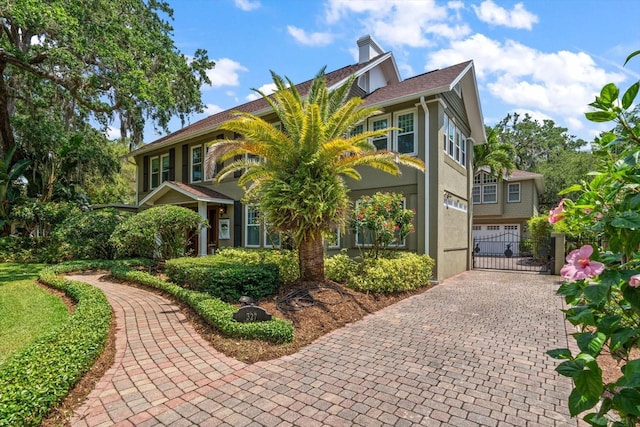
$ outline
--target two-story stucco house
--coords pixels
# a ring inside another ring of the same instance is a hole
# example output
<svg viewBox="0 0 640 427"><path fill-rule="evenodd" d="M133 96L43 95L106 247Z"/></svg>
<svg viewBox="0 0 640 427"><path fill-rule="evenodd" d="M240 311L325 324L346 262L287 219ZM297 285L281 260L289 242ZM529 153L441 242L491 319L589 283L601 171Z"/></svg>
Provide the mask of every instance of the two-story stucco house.
<svg viewBox="0 0 640 427"><path fill-rule="evenodd" d="M484 170L476 171L473 181L472 193L473 215L473 236L475 241L484 241L484 246L479 249L484 252L491 252L492 241L501 248L497 252L502 252L504 244L511 242L513 250L517 252L520 239L526 231L527 220L539 214L539 197L544 191L543 175L519 170L513 170L509 176L504 176L501 181Z"/></svg>
<svg viewBox="0 0 640 427"><path fill-rule="evenodd" d="M402 80L392 52L385 52L369 35L358 39L359 62L325 74L328 88L337 87L353 74L357 77L350 94L365 99L365 105L379 107L383 113L361 124L362 128L399 127L373 142L378 149L390 149L417 156L426 163L427 173L405 168L398 178L377 171L362 169L362 181L347 180L354 203L359 197L381 191L402 193L406 199L406 207L415 210L415 232L400 245L402 249L428 254L436 260L435 278L439 280L471 268L471 192L473 176L471 166L472 145L486 142L473 62L469 61ZM243 191L237 184L237 177L215 184L203 168L208 145L216 139L237 137L221 130L220 126L232 117L232 111L250 112L276 124L275 116L262 98L210 116L131 152L137 165L137 202L140 210L161 204L176 204L196 210L209 221L210 228L201 232L193 249L202 256L215 248L229 246L254 247L271 247L279 245L280 237L270 233L259 219L259 206L243 205ZM326 246L329 253L345 248L355 254L357 250L359 237L348 231ZM307 92L311 80L297 85L301 95Z"/></svg>

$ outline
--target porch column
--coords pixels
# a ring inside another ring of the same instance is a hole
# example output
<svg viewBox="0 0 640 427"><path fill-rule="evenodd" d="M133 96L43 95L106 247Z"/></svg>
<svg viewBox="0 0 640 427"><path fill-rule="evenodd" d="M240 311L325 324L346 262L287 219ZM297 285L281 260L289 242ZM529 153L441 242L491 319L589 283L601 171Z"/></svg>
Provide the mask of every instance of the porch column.
<svg viewBox="0 0 640 427"><path fill-rule="evenodd" d="M207 256L207 238L208 228L202 228L200 232L199 238L198 243L199 241L198 256ZM205 221L207 220L207 202L203 201L198 201L198 212L201 218Z"/></svg>

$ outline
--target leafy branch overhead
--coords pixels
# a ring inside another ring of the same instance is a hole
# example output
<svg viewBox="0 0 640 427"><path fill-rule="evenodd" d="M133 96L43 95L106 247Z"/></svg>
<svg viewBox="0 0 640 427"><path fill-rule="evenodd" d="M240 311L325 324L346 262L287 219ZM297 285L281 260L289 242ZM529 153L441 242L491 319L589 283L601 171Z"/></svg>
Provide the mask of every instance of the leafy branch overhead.
<svg viewBox="0 0 640 427"><path fill-rule="evenodd" d="M166 131L169 120L176 115L184 122L189 114L202 110L200 85L210 82L205 72L214 66L204 50L197 50L191 59L178 51L173 42L170 22L173 13L166 2L151 0L120 1L102 0L87 2L80 0L49 1L41 0L0 0L1 31L0 36L0 123L1 151L5 154L14 143L14 135L11 121L19 104L40 108L68 108L67 114L86 117L90 112L98 123L106 127L115 119L120 119L122 137L130 137L134 144L141 143L146 120Z"/></svg>

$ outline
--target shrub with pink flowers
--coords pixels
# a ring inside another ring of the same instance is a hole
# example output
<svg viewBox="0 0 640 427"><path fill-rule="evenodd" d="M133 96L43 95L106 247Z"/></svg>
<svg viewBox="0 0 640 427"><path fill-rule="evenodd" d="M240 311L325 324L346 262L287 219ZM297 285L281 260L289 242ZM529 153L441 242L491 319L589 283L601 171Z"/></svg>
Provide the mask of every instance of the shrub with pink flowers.
<svg viewBox="0 0 640 427"><path fill-rule="evenodd" d="M402 194L392 193L376 193L372 196L363 196L357 202L351 217L351 228L357 235L358 244L360 248L367 248L372 258L377 258L381 251L391 248L397 248L402 245L406 237L414 231L413 221L414 211L405 208L406 200Z"/></svg>
<svg viewBox="0 0 640 427"><path fill-rule="evenodd" d="M592 426L635 426L640 420L640 359L632 360L629 352L638 346L640 335L640 121L637 114L633 114L632 107L640 86L638 81L623 93L613 84L607 84L591 105L593 111L586 114L587 119L596 122L616 122L615 129L600 135L592 146L598 161L592 180L566 189L565 193L577 191L579 195L575 201L565 200L549 214L550 223L566 222L570 229L580 228L598 234L607 245L598 249L587 244L569 253L561 273L568 281L557 290L571 307L565 311L566 319L578 329L573 335L579 351L576 355L566 348L547 351L550 356L563 361L556 369L559 373L572 379L574 387L568 399L569 407L572 416L589 412L582 418ZM620 360L620 377L614 381L604 381L597 357L605 352ZM611 419L610 410L618 414L617 420ZM628 61L640 52L629 55Z"/></svg>

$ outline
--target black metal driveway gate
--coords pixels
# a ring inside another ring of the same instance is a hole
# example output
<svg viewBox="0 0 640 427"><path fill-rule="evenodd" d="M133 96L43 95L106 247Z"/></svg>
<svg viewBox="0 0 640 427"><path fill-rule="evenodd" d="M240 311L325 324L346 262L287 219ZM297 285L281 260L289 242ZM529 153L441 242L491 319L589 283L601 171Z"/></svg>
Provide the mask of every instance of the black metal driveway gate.
<svg viewBox="0 0 640 427"><path fill-rule="evenodd" d="M486 269L505 270L537 272L543 274L550 274L552 256L554 252L552 240L547 238L543 239L522 238L519 234L511 233L504 233L486 237L474 238L473 245L473 268L478 269Z"/></svg>

